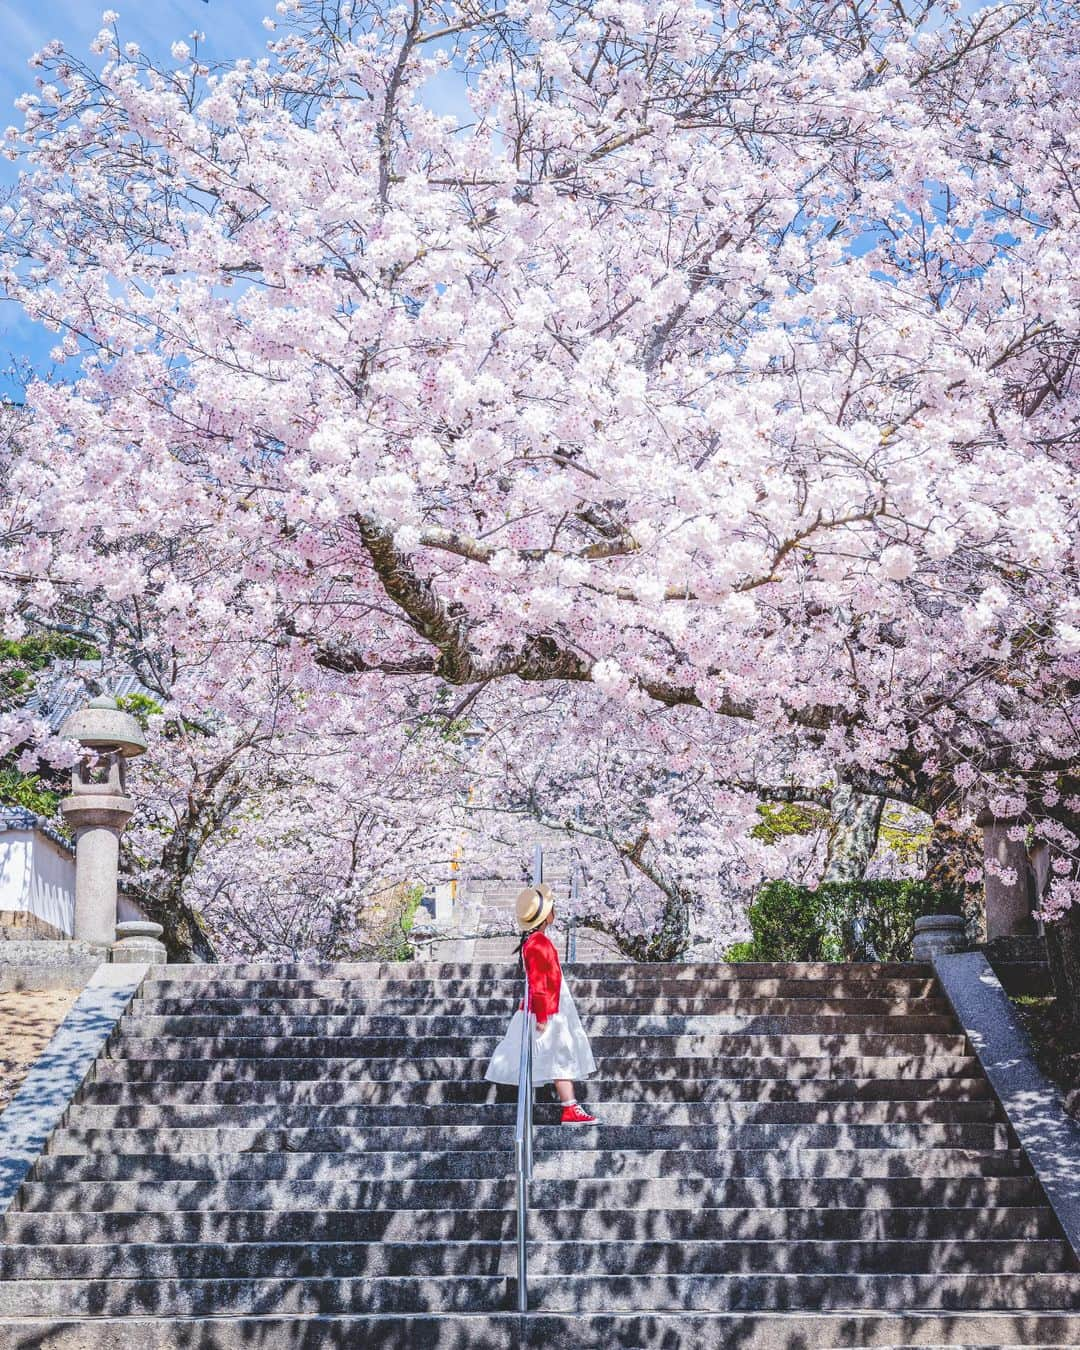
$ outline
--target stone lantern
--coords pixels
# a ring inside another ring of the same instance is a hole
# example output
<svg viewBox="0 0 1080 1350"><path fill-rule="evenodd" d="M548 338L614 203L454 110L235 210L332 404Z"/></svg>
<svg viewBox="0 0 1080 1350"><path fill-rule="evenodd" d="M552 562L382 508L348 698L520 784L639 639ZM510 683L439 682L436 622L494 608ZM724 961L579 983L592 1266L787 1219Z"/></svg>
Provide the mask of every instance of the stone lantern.
<svg viewBox="0 0 1080 1350"><path fill-rule="evenodd" d="M136 719L121 710L113 697L101 696L65 719L58 734L79 742L86 752L72 773L71 795L61 801L61 813L76 835L75 939L110 947L116 936L119 839L135 807L126 790L126 761L146 751L146 742Z"/></svg>

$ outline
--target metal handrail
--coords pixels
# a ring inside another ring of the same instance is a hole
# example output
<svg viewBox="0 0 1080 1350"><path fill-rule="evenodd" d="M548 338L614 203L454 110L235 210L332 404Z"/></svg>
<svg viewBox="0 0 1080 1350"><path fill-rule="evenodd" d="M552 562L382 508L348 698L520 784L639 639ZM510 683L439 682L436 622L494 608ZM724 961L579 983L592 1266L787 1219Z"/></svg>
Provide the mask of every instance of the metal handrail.
<svg viewBox="0 0 1080 1350"><path fill-rule="evenodd" d="M570 896L571 902L571 910L566 939L566 959L568 964L576 963L577 939L577 909L579 874L576 862L572 867Z"/></svg>
<svg viewBox="0 0 1080 1350"><path fill-rule="evenodd" d="M518 1096L514 1140L514 1149L517 1180L517 1293L518 1313L528 1313L527 1227L528 1205L528 1187L533 1175L533 1069L532 1062L534 1015L531 1009L529 983L526 975L523 1008L524 1014L519 1062Z"/></svg>

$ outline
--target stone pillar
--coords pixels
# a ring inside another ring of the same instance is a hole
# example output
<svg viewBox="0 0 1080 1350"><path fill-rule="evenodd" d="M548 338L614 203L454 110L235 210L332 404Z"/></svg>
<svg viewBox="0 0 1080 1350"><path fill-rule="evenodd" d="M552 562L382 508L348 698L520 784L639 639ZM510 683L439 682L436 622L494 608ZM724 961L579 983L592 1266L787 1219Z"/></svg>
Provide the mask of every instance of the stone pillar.
<svg viewBox="0 0 1080 1350"><path fill-rule="evenodd" d="M457 882L446 883L437 883L434 888L433 909L433 921L437 926L447 927L452 923L455 913L454 894L453 889Z"/></svg>
<svg viewBox="0 0 1080 1350"><path fill-rule="evenodd" d="M60 803L62 814L76 836L75 938L107 947L113 944L116 932L119 838L135 807L126 790L126 762L147 748L138 723L111 698L100 697L66 719L59 734L79 742L85 752L72 774L72 793Z"/></svg>
<svg viewBox="0 0 1080 1350"><path fill-rule="evenodd" d="M1008 831L1018 823L1012 820L999 820L987 809L979 813L975 823L982 829L984 864L991 863L1013 870L1016 879L1008 884L987 870L984 874L987 942L1002 937L1030 935L1036 931L1033 917L1034 899L1034 879L1024 840L1015 841L1008 839Z"/></svg>

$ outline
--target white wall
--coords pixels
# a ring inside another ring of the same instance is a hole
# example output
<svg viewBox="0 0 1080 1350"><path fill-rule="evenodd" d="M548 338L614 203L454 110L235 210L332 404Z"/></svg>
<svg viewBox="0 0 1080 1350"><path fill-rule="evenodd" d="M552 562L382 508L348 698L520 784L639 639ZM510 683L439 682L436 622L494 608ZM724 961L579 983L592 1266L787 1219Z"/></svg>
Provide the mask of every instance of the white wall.
<svg viewBox="0 0 1080 1350"><path fill-rule="evenodd" d="M37 829L8 827L0 829L0 913L30 914L68 937L74 934L75 860L69 852ZM145 919L145 914L126 896L118 895L117 918L119 922Z"/></svg>
<svg viewBox="0 0 1080 1350"><path fill-rule="evenodd" d="M72 856L58 844L34 829L8 829L0 833L0 912L32 915L70 937L74 930L75 863Z"/></svg>

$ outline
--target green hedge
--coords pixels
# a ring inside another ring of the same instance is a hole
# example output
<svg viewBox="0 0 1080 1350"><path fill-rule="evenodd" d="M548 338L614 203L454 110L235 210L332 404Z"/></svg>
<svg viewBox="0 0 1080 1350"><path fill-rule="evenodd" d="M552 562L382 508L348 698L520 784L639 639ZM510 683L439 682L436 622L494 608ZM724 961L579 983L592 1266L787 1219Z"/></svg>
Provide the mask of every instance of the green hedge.
<svg viewBox="0 0 1080 1350"><path fill-rule="evenodd" d="M725 955L728 961L800 962L805 961L910 961L915 918L934 913L963 913L960 897L919 880L865 880L852 882L821 883L816 889L783 881L768 882L759 889L748 914L753 939L735 944Z"/></svg>

